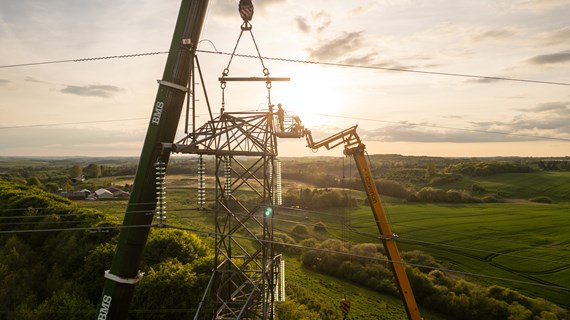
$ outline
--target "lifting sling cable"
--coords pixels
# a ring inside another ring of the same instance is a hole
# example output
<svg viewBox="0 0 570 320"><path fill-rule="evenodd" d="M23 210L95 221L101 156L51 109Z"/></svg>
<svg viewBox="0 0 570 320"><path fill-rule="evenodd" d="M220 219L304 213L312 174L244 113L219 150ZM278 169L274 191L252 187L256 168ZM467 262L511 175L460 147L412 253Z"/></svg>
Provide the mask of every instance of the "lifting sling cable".
<svg viewBox="0 0 570 320"><path fill-rule="evenodd" d="M246 1L240 1L240 14L244 20L244 22L241 26L241 30L233 50L230 56L227 66L223 69L222 74L222 78L220 78L220 85L222 92L221 113L225 112L225 97L226 79L229 73L229 69L234 57L241 39L243 35L244 31L248 31L250 34L262 67L263 74L266 79L266 86L268 90L267 97L268 95L268 105L271 105L271 95L270 90L272 86L271 81L269 78L270 73L268 69L265 65L263 59L256 41L252 31L252 26L249 22L253 13L253 7L250 1L249 5L252 7L246 6L246 10L251 8L251 16L243 18L245 17L242 13L242 2L248 2Z"/></svg>

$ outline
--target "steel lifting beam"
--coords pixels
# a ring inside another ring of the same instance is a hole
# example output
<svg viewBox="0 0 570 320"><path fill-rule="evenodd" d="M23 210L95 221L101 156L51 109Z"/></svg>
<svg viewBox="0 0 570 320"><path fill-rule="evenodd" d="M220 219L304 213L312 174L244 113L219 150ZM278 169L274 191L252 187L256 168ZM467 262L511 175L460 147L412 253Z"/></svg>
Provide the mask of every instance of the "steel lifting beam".
<svg viewBox="0 0 570 320"><path fill-rule="evenodd" d="M170 152L161 152L161 144L173 142L182 110L188 82L190 69L190 62L195 56L196 44L199 42L209 0L182 0L163 76L159 83L158 91L154 102L146 135L131 193L111 268L105 274L105 283L98 311L98 320L113 319L126 319L134 290L134 284L143 277L139 272L139 266L152 223L157 200L155 189L155 173L154 165L157 161L168 165Z"/></svg>

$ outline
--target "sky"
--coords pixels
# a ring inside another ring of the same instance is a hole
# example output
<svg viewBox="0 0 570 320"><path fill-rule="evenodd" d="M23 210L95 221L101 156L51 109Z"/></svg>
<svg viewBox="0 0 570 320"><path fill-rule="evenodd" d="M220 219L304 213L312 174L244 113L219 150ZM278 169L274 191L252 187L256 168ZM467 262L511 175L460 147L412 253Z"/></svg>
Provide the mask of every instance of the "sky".
<svg viewBox="0 0 570 320"><path fill-rule="evenodd" d="M291 82L274 82L271 92L271 103L282 103L289 115L298 114L317 140L355 125L370 154L391 154L466 157L503 156L526 156L547 157L570 156L570 2L566 0L375 0L254 0L253 34L262 56L316 62L312 64L266 59L263 63L274 77L291 77ZM86 1L64 0L0 0L0 156L139 156L158 87L156 80L161 78L167 55L157 54L126 58L18 66L12 65L168 51L180 4L180 0L102 0ZM233 52L240 31L241 20L237 10L237 0L211 0L199 47L203 51ZM229 83L225 91L226 111L267 111L267 90L264 83ZM206 87L214 112L221 106L221 89L217 79L229 61L229 56L198 52ZM278 152L282 156L342 156L342 150L311 152L303 140L281 139ZM231 62L229 76L263 76L260 60L236 57ZM245 34L237 47L237 54L256 54L250 35ZM197 108L197 127L205 124L207 112L202 99ZM509 78L523 81L496 80L483 77ZM180 125L177 139L183 136L184 128Z"/></svg>

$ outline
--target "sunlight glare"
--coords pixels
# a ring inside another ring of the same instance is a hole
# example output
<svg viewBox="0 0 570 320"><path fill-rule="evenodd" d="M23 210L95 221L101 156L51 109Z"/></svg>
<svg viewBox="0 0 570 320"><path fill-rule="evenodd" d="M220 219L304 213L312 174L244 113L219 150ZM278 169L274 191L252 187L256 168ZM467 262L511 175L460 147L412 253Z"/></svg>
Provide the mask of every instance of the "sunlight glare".
<svg viewBox="0 0 570 320"><path fill-rule="evenodd" d="M306 128L310 128L316 126L325 125L327 120L322 114L329 115L338 113L345 106L344 95L342 91L341 80L341 73L336 68L324 68L320 66L302 66L302 67L291 70L291 83L287 86L286 95L283 100L283 106L289 116L298 115L301 119Z"/></svg>

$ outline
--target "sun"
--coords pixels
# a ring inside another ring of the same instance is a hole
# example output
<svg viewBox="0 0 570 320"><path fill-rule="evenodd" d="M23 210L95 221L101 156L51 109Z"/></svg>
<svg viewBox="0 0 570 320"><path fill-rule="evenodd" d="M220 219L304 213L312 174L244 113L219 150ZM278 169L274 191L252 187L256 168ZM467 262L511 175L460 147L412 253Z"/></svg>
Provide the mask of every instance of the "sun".
<svg viewBox="0 0 570 320"><path fill-rule="evenodd" d="M310 65L297 68L291 70L291 82L284 88L283 105L285 110L289 116L298 115L307 128L326 124L326 116L337 114L342 109L344 101L344 95L342 90L340 73L334 68L327 68L320 66Z"/></svg>

